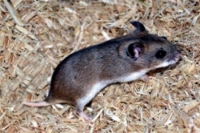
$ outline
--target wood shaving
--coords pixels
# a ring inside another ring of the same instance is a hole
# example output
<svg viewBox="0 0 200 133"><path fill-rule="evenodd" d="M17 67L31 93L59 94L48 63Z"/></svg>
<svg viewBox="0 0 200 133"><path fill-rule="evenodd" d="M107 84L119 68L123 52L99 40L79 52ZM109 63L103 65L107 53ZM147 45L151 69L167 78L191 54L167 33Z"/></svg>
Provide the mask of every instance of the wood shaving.
<svg viewBox="0 0 200 133"><path fill-rule="evenodd" d="M127 133L139 133L144 132L149 133L172 133L176 132L183 133L196 133L200 132L200 108L199 104L200 94L200 41L199 37L200 33L200 4L199 0L188 1L186 0L162 0L158 1L148 0L75 0L42 0L38 1L34 0L4 0L0 2L0 23L1 27L0 36L0 107L0 132L4 133L20 133L24 132L33 133L51 133L58 132L65 133L83 132L98 133L106 132ZM53 72L58 63L70 54L80 49L117 37L127 34L133 30L133 26L128 22L132 20L136 20L142 22L149 31L151 33L166 37L178 46L182 54L182 59L175 66L149 73L151 77L148 82L136 81L128 83L116 84L108 86L93 99L91 107L84 110L84 112L94 117L92 123L86 123L80 120L73 107L65 104L39 108L34 108L21 105L25 101L31 101L44 100L46 91L48 92L50 80Z"/></svg>

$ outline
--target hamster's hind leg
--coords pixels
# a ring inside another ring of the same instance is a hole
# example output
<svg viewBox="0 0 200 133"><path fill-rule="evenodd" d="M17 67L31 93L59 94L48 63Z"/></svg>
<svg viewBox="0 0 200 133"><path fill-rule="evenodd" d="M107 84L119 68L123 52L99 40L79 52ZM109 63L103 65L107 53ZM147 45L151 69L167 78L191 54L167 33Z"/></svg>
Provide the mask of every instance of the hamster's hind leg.
<svg viewBox="0 0 200 133"><path fill-rule="evenodd" d="M92 118L85 114L83 110L84 110L85 106L91 101L94 96L89 95L85 95L87 96L81 98L76 101L76 105L75 108L76 106L76 111L79 115L79 116L85 120L85 121L90 122L91 122Z"/></svg>
<svg viewBox="0 0 200 133"><path fill-rule="evenodd" d="M76 109L76 111L81 118L87 122L91 122L92 120L92 118L83 112L83 110L85 106L77 106Z"/></svg>
<svg viewBox="0 0 200 133"><path fill-rule="evenodd" d="M84 90L90 90L86 92L88 93L85 93L85 95L81 95L83 96L79 98L76 102L76 110L80 117L81 117L85 120L89 122L93 119L91 118L84 113L83 110L86 105L95 97L95 95L107 85L107 82L98 82L92 86L91 89L87 89L87 88ZM88 88L90 88L89 86Z"/></svg>

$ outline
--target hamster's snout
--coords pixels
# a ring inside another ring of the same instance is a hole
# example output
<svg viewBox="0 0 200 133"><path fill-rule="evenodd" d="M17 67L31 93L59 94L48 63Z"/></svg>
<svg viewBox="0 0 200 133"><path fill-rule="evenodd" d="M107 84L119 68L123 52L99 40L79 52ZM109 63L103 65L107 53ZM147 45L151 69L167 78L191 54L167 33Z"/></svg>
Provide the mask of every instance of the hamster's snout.
<svg viewBox="0 0 200 133"><path fill-rule="evenodd" d="M175 45L174 44L171 48L171 54L168 59L169 62L172 61L175 63L178 62L181 57L181 52L177 46Z"/></svg>
<svg viewBox="0 0 200 133"><path fill-rule="evenodd" d="M172 54L171 55L168 60L169 62L173 61L175 63L179 61L181 57L181 53L180 50L178 50Z"/></svg>

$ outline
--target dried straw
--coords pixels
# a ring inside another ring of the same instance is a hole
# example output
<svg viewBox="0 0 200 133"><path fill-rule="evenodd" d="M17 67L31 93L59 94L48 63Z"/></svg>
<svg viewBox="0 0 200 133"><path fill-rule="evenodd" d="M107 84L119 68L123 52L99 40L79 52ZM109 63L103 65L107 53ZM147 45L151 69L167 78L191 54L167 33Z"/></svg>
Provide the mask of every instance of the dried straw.
<svg viewBox="0 0 200 133"><path fill-rule="evenodd" d="M200 2L197 0L190 1L182 0L164 0L160 1L146 0L142 1L124 0L81 0L71 1L41 0L43 1L25 0L4 0L0 2L0 60L1 64L0 75L0 132L17 133L17 132L36 133L51 133L58 132L62 133L87 132L93 133L104 132L129 132L138 133L142 132L169 133L179 132L184 133L196 133L200 132L200 63L200 17ZM105 40L126 34L133 29L129 22L131 20L139 20L146 26L149 31L156 34L165 36L178 45L182 52L182 60L175 67L150 73L151 79L147 82L135 81L135 82L112 85L108 87L96 96L92 103L91 107L85 110L88 114L92 114L94 118L93 122L88 124L80 120L74 112L74 108L68 105L53 106L41 108L32 108L21 105L23 101L32 100L43 100L45 93L49 87L49 82L53 71L57 64L65 57L71 53L85 47L101 42Z"/></svg>

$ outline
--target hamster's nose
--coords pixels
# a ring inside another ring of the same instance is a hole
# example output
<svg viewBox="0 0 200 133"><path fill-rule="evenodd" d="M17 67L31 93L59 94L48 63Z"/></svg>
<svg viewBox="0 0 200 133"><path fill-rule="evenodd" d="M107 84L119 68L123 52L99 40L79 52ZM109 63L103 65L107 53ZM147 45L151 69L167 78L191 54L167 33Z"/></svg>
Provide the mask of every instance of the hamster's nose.
<svg viewBox="0 0 200 133"><path fill-rule="evenodd" d="M177 53L180 54L181 54L181 52L178 48Z"/></svg>

